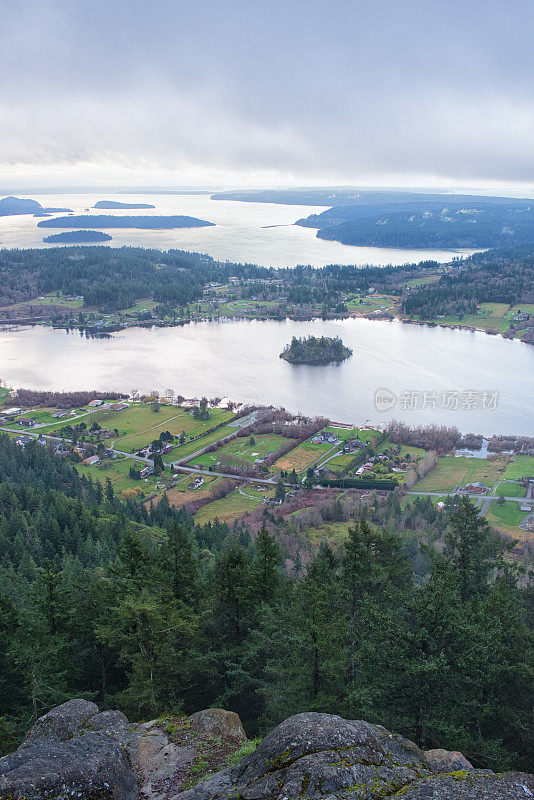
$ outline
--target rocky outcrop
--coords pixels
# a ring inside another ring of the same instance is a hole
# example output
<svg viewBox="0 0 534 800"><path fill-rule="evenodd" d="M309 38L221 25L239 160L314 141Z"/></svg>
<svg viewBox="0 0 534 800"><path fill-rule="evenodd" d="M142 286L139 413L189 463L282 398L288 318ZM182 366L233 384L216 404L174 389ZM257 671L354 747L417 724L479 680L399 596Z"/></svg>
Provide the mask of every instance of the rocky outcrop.
<svg viewBox="0 0 534 800"><path fill-rule="evenodd" d="M304 712L288 719L272 731L252 754L246 757L232 770L225 770L205 780L189 791L180 793L173 800L285 800L291 799L336 800L376 800L401 796L404 800L517 800L534 796L531 783L532 777L518 774L497 775L489 771L468 769L434 773L430 768L423 752L413 743L381 727L361 721L348 721L337 716Z"/></svg>
<svg viewBox="0 0 534 800"><path fill-rule="evenodd" d="M209 768L219 769L245 736L239 716L217 708L197 713L195 724L186 717L175 718L160 725L155 722L131 724L122 712L114 710L100 712L94 703L81 699L73 699L53 709L38 720L15 753L0 759L0 800L167 800L182 791L187 781L193 782L200 777L192 768L202 755L202 764L207 763ZM210 751L211 759L205 760L205 752Z"/></svg>
<svg viewBox="0 0 534 800"><path fill-rule="evenodd" d="M228 756L235 751L244 734L239 717L219 709L209 709L192 716L132 725L120 711L99 712L95 704L82 700L71 700L40 718L16 752L0 760L0 800L375 800L398 797L408 800L526 800L534 797L534 776L519 773L495 774L491 771L474 769L461 753L441 750L422 752L414 743L377 725L318 713L302 713L288 719L271 732L254 751L232 768L227 767L190 788L198 778L200 768L215 769L228 763Z"/></svg>
<svg viewBox="0 0 534 800"><path fill-rule="evenodd" d="M431 771L436 774L444 772L465 771L473 770L473 766L463 754L457 751L449 751L442 749L434 749L432 750L424 751L424 758Z"/></svg>
<svg viewBox="0 0 534 800"><path fill-rule="evenodd" d="M238 741L243 741L247 738L240 719L238 715L234 712L224 710L215 708L212 708L194 713L190 718L191 725L197 731Z"/></svg>

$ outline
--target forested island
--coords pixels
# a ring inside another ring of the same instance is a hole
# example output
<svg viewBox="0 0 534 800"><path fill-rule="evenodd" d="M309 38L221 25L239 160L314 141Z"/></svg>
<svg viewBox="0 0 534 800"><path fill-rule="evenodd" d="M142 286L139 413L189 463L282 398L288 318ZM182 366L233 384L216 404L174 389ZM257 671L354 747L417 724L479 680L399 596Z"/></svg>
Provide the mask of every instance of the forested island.
<svg viewBox="0 0 534 800"><path fill-rule="evenodd" d="M333 362L339 362L351 356L353 352L350 348L344 346L342 340L338 337L315 337L311 335L310 336L301 338L293 337L291 343L286 346L279 357L293 364L327 364Z"/></svg>
<svg viewBox="0 0 534 800"><path fill-rule="evenodd" d="M211 226L215 223L188 216L179 215L163 216L124 216L102 215L76 215L65 217L60 217L43 220L38 223L38 227L73 228L122 228L155 229L191 228Z"/></svg>
<svg viewBox="0 0 534 800"><path fill-rule="evenodd" d="M72 209L64 208L45 208L37 201L30 199L19 198L11 196L0 199L0 216L7 216L27 214L32 214L35 216L41 216L47 213L63 213L70 212Z"/></svg>
<svg viewBox="0 0 534 800"><path fill-rule="evenodd" d="M112 240L112 237L108 234L99 231L89 230L80 230L78 231L67 231L56 234L49 235L43 238L43 242L52 244L61 243L77 244L82 243L88 243L93 244L99 242L106 242Z"/></svg>
<svg viewBox="0 0 534 800"><path fill-rule="evenodd" d="M140 203L132 203L107 200L102 201L97 201L93 207L93 208L98 209L152 209L156 207L152 204Z"/></svg>

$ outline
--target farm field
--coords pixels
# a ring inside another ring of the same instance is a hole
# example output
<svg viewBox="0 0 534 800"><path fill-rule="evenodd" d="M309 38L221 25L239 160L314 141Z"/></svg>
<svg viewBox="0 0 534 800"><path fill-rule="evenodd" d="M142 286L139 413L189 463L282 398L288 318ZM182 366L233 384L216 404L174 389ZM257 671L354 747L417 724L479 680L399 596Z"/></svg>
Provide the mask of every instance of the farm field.
<svg viewBox="0 0 534 800"><path fill-rule="evenodd" d="M534 477L534 456L522 455L515 455L511 461L507 465L503 478L506 480L518 480L524 477Z"/></svg>
<svg viewBox="0 0 534 800"><path fill-rule="evenodd" d="M332 444L325 444L313 443L310 438L292 450L282 456L274 465L277 469L290 471L295 469L297 473L301 472L334 447Z"/></svg>
<svg viewBox="0 0 534 800"><path fill-rule="evenodd" d="M169 464L177 460L181 460L201 449L208 446L221 439L236 433L236 428L229 425L225 425L213 432L197 440L188 442L181 446L174 448L163 457L164 464Z"/></svg>
<svg viewBox="0 0 534 800"><path fill-rule="evenodd" d="M329 459L325 462L324 466L330 469L346 469L354 459L357 454L355 451L354 453L342 454L342 453L334 458Z"/></svg>
<svg viewBox="0 0 534 800"><path fill-rule="evenodd" d="M214 477L205 477L204 482L198 489L189 490L188 486L194 479L195 475L187 475L177 486L166 491L167 496L171 505L178 508L191 502L211 498L213 491L222 479Z"/></svg>
<svg viewBox="0 0 534 800"><path fill-rule="evenodd" d="M426 476L414 486L414 491L447 492L453 492L457 487L469 483L479 481L492 488L502 478L508 457L499 457L494 460L449 456L444 456L438 460L436 467Z"/></svg>
<svg viewBox="0 0 534 800"><path fill-rule="evenodd" d="M421 457L425 456L427 451L421 448L411 446L401 445L400 448L400 457L404 459L409 455L410 459L414 461ZM388 437L376 450L377 453L381 453L392 447L396 449L397 445L390 442Z"/></svg>
<svg viewBox="0 0 534 800"><path fill-rule="evenodd" d="M160 411L154 412L151 404L135 404L128 409L118 412L110 412L102 411L93 417L102 427L119 430L119 436L115 442L115 447L126 452L133 452L149 444L163 432L168 430L172 435L178 435L183 431L192 436L196 436L220 423L231 420L234 416L232 412L216 409L210 410L210 419L205 421L196 420L191 412L177 406L160 405Z"/></svg>
<svg viewBox="0 0 534 800"><path fill-rule="evenodd" d="M237 487L225 497L203 506L195 515L195 523L202 525L217 518L222 522L231 522L246 513L253 511L261 501L239 493Z"/></svg>
<svg viewBox="0 0 534 800"><path fill-rule="evenodd" d="M292 441L284 436L276 434L254 435L254 444L249 443L249 437L237 437L233 440L215 452L202 454L194 459L190 465L195 466L197 465L202 467L213 466L219 462L222 455L232 456L254 463L255 459L276 451L283 445Z"/></svg>
<svg viewBox="0 0 534 800"><path fill-rule="evenodd" d="M513 482L506 482L496 487L495 494L499 496L512 497L516 497L520 498L525 496L526 490L524 486L519 483Z"/></svg>
<svg viewBox="0 0 534 800"><path fill-rule="evenodd" d="M497 502L493 502L484 516L490 524L495 527L506 532L513 532L513 528L517 528L524 517L528 514L520 511L520 504L513 501L505 501L501 506Z"/></svg>
<svg viewBox="0 0 534 800"><path fill-rule="evenodd" d="M393 311L395 307L395 298L386 295L374 297L370 297L359 295L346 302L347 309L354 315L365 314L375 311Z"/></svg>
<svg viewBox="0 0 534 800"><path fill-rule="evenodd" d="M129 473L130 467L141 468L145 466L129 458L115 459L110 463L113 465L106 469L100 469L98 465L91 466L80 463L74 465L79 474L89 477L104 484L108 476L115 490L118 491L139 487L146 493L151 493L157 480L152 475L147 482L129 478Z"/></svg>

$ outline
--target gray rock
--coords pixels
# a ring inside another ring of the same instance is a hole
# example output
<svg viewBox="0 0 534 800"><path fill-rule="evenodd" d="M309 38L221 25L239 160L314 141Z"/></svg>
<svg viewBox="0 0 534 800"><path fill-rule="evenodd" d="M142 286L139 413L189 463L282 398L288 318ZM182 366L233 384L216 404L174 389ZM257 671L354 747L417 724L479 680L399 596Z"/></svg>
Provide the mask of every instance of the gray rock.
<svg viewBox="0 0 534 800"><path fill-rule="evenodd" d="M171 800L191 800L195 797L195 800L211 800L211 798L224 796L231 792L233 786L231 778L231 768L228 768L208 777L192 789L180 793L171 798Z"/></svg>
<svg viewBox="0 0 534 800"><path fill-rule="evenodd" d="M428 766L433 773L450 772L468 770L473 770L473 766L463 754L458 751L449 751L442 749L434 749L432 750L424 751L423 755Z"/></svg>
<svg viewBox="0 0 534 800"><path fill-rule="evenodd" d="M193 729L206 734L236 741L246 741L246 735L239 717L235 712L227 711L223 709L211 708L194 713L190 718L191 725Z"/></svg>
<svg viewBox="0 0 534 800"><path fill-rule="evenodd" d="M86 733L63 742L49 737L41 738L32 745L20 748L15 753L0 759L0 798L7 800L72 800L76 798L95 800L137 800L138 794L137 779L128 761L126 753L119 743L101 733Z"/></svg>
<svg viewBox="0 0 534 800"><path fill-rule="evenodd" d="M246 757L230 772L224 771L200 783L192 789L176 796L173 800L304 800L376 800L401 796L405 800L520 800L534 797L529 781L534 777L518 774L496 775L489 771L473 770L454 771L455 774L433 774L422 752L414 743L379 726L360 721L349 721L333 715L313 713L303 713L287 719L267 736L254 753Z"/></svg>
<svg viewBox="0 0 534 800"><path fill-rule="evenodd" d="M140 798L151 798L151 800L165 800L176 793L182 787L185 774L194 761L198 752L192 747L180 747L170 741L164 731L155 726L135 725L129 730L122 740L138 779Z"/></svg>
<svg viewBox="0 0 534 800"><path fill-rule="evenodd" d="M527 783L511 775L497 775L489 771L479 770L461 772L455 776L444 774L428 778L409 788L402 795L402 800L532 800L534 793Z"/></svg>
<svg viewBox="0 0 534 800"><path fill-rule="evenodd" d="M110 710L98 713L87 721L85 725L85 729L95 731L100 730L104 731L110 735L122 731L130 726L128 719L123 713L117 710Z"/></svg>
<svg viewBox="0 0 534 800"><path fill-rule="evenodd" d="M63 741L73 736L76 732L80 731L89 718L94 717L99 711L98 706L94 703L81 699L72 699L56 707L46 714L38 719L27 735L23 743L24 747L30 746L39 740L44 738Z"/></svg>

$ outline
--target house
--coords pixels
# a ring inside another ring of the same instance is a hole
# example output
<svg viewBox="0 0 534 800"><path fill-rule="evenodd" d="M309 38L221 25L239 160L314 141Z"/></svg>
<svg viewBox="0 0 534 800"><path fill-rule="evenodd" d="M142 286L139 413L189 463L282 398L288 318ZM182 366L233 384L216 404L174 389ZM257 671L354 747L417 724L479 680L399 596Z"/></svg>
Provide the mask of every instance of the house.
<svg viewBox="0 0 534 800"><path fill-rule="evenodd" d="M140 471L140 477L143 479L148 478L149 476L154 474L154 469L152 466L148 465Z"/></svg>
<svg viewBox="0 0 534 800"><path fill-rule="evenodd" d="M15 440L15 444L23 448L31 441L31 438L26 436L20 436L22 437L17 437Z"/></svg>
<svg viewBox="0 0 534 800"><path fill-rule="evenodd" d="M89 408L90 407L93 408L102 406L104 401L103 400L99 400L96 399L92 400L87 404Z"/></svg>
<svg viewBox="0 0 534 800"><path fill-rule="evenodd" d="M19 425L27 427L33 427L35 423L35 420L31 418L19 418L17 421Z"/></svg>
<svg viewBox="0 0 534 800"><path fill-rule="evenodd" d="M466 484L465 489L466 493L477 494L482 494L488 491L486 486L480 482L475 482L477 483L472 483Z"/></svg>
<svg viewBox="0 0 534 800"><path fill-rule="evenodd" d="M121 402L117 403L111 404L111 410L117 411L125 409L129 407L129 405L125 403L119 403Z"/></svg>
<svg viewBox="0 0 534 800"><path fill-rule="evenodd" d="M97 464L100 460L99 456L95 455L87 457L83 460L83 464L90 466Z"/></svg>
<svg viewBox="0 0 534 800"><path fill-rule="evenodd" d="M58 411L53 414L52 416L55 418L59 419L63 418L68 415L68 412L64 410L60 411Z"/></svg>

